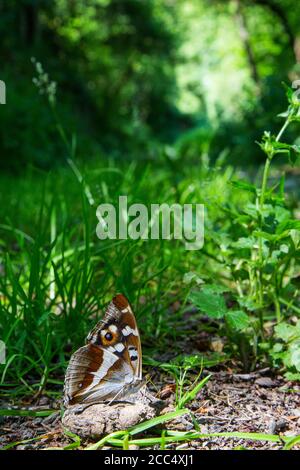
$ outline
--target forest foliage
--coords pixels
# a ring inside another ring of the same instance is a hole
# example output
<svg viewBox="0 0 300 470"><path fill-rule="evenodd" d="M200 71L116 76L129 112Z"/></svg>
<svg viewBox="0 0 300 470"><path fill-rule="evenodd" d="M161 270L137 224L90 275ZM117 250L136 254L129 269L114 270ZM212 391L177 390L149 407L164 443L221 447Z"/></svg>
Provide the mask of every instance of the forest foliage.
<svg viewBox="0 0 300 470"><path fill-rule="evenodd" d="M59 108L62 119L68 122L70 130L78 135L79 157L85 161L100 155L126 159L156 159L168 152L169 144L181 158L198 159L198 153L209 151L214 160L224 151L230 161L240 164L252 164L262 159L255 142L270 125L277 125L276 116L284 106L284 92L280 82L290 82L297 77L299 53L298 3L293 0L220 1L102 0L12 0L0 3L1 64L1 79L7 83L8 106L1 108L0 134L1 166L16 171L30 163L47 169L63 161L63 148L55 136L55 123L38 95L32 82L34 71L31 61L33 56L57 84Z"/></svg>

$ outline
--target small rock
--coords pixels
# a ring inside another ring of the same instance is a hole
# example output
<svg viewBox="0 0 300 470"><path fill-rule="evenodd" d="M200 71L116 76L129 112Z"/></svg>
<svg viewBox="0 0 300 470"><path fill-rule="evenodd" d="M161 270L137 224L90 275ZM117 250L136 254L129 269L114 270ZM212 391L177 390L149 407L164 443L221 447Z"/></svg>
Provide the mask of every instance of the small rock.
<svg viewBox="0 0 300 470"><path fill-rule="evenodd" d="M221 353L223 350L224 346L224 342L219 338L215 339L212 339L210 345L210 349L215 352Z"/></svg>
<svg viewBox="0 0 300 470"><path fill-rule="evenodd" d="M40 406L44 406L49 405L50 401L49 397L45 396L41 396L38 402L39 407Z"/></svg>
<svg viewBox="0 0 300 470"><path fill-rule="evenodd" d="M43 424L44 424L48 425L53 423L59 416L60 415L60 411L56 412L55 412L48 416L43 419Z"/></svg>
<svg viewBox="0 0 300 470"><path fill-rule="evenodd" d="M165 408L164 409L164 413L167 413L175 411L175 407L173 405L169 405Z"/></svg>
<svg viewBox="0 0 300 470"><path fill-rule="evenodd" d="M272 419L268 427L268 432L271 434L276 434L285 430L288 424L286 420L282 419L277 420L277 421L274 419Z"/></svg>
<svg viewBox="0 0 300 470"><path fill-rule="evenodd" d="M276 384L271 378L267 377L260 377L255 380L255 384L260 386L262 387L271 388L275 386L276 386Z"/></svg>
<svg viewBox="0 0 300 470"><path fill-rule="evenodd" d="M249 374L251 373L247 374L233 374L233 378L234 380L247 381L245 382L250 381L254 378L253 374Z"/></svg>
<svg viewBox="0 0 300 470"><path fill-rule="evenodd" d="M43 420L46 418L41 418L39 417L34 419L34 424L37 426L41 425L43 422Z"/></svg>
<svg viewBox="0 0 300 470"><path fill-rule="evenodd" d="M176 447L176 451L177 450L187 449L189 447L189 443L186 443L182 444Z"/></svg>
<svg viewBox="0 0 300 470"><path fill-rule="evenodd" d="M33 431L29 430L26 430L23 435L22 437L22 441L23 440L31 439L32 438L34 434Z"/></svg>

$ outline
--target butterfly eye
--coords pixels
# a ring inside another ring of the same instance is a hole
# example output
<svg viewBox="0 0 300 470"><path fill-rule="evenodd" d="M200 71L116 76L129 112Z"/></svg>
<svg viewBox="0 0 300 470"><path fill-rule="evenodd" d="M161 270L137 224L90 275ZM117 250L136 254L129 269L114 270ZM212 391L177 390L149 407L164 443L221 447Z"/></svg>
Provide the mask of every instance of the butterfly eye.
<svg viewBox="0 0 300 470"><path fill-rule="evenodd" d="M113 338L113 337L112 333L108 332L105 334L105 338L107 341L111 341Z"/></svg>

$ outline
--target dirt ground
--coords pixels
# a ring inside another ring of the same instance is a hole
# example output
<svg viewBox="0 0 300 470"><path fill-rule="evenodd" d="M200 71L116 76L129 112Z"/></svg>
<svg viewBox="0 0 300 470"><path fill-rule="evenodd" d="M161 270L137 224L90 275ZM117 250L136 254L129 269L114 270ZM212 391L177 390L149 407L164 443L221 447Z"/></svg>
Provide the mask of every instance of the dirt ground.
<svg viewBox="0 0 300 470"><path fill-rule="evenodd" d="M187 406L192 410L198 423L199 429L202 433L237 432L251 432L273 434L281 436L294 436L300 434L300 385L284 381L282 377L272 377L267 369L248 374L236 374L231 371L215 372L207 384L200 392L195 400ZM57 413L44 417L0 417L0 446L4 447L10 443L43 436L40 440L18 444L13 447L18 450L27 449L45 449L49 447L62 447L73 442L64 435L61 424L60 403L43 396L30 409L40 409L57 408ZM239 447L250 449L282 449L282 443L275 443L218 437L198 440L170 447L170 448L207 450L212 449L231 449ZM158 395L166 402L166 412L171 410L175 401L174 386L170 383L166 383L161 376ZM167 428L185 431L194 429L194 425L190 417L183 417L167 424ZM1 408L8 408L8 404L1 402ZM88 443L82 441L82 448Z"/></svg>
<svg viewBox="0 0 300 470"><path fill-rule="evenodd" d="M221 372L215 374L198 395L197 399L190 406L199 424L202 433L237 432L276 434L280 436L294 436L300 434L300 385L285 382L281 377L273 378L266 375L266 370L260 373L246 374L233 374ZM241 446L251 449L280 449L283 445L276 443L253 441L246 441L242 439L229 439L221 437L189 443L181 448L208 449L231 449Z"/></svg>

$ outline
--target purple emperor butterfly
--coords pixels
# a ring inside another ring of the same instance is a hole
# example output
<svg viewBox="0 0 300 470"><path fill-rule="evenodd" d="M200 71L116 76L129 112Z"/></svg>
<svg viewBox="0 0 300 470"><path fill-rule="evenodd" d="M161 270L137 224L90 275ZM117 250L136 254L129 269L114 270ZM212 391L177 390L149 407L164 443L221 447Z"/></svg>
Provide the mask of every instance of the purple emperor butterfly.
<svg viewBox="0 0 300 470"><path fill-rule="evenodd" d="M87 336L87 344L76 351L71 358L66 373L64 391L64 403L66 407L77 403L88 404L111 401L117 398L125 397L140 387L142 380L142 356L140 338L135 318L128 301L122 294L117 294L108 306L104 317Z"/></svg>

